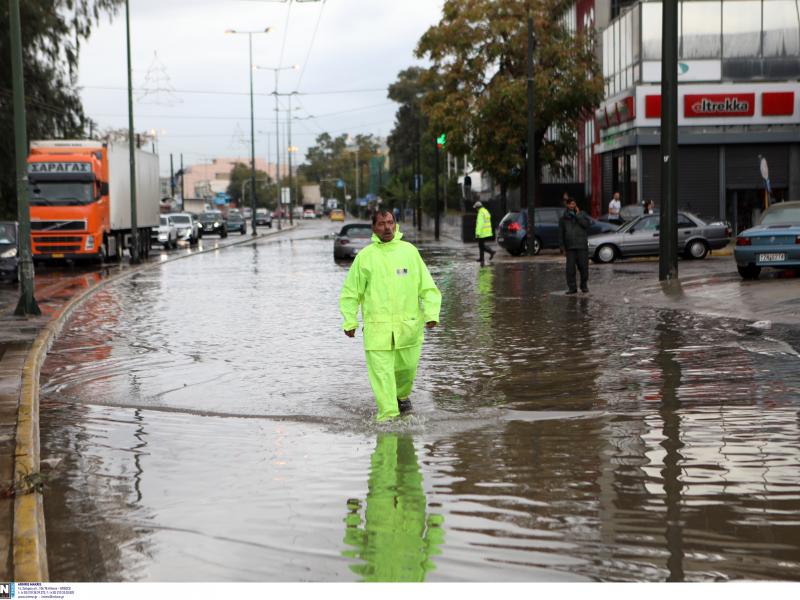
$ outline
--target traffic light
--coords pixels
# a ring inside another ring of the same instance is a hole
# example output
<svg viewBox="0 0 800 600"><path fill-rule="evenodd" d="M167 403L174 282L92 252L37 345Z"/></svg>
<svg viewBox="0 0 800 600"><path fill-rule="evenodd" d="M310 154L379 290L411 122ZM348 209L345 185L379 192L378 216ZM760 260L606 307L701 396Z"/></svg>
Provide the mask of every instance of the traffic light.
<svg viewBox="0 0 800 600"><path fill-rule="evenodd" d="M436 141L439 149L444 149L446 145L446 133L442 133L441 135L437 137Z"/></svg>

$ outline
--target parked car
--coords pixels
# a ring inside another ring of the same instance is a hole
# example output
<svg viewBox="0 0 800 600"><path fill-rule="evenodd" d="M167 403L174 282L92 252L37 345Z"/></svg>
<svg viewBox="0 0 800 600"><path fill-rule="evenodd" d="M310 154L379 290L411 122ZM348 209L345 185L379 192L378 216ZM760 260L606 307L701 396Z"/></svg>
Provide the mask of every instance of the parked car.
<svg viewBox="0 0 800 600"><path fill-rule="evenodd" d="M339 233L334 237L334 259L354 259L357 253L371 243L371 238L373 233L371 225L366 223L356 223L343 226Z"/></svg>
<svg viewBox="0 0 800 600"><path fill-rule="evenodd" d="M0 278L8 279L12 282L19 282L18 237L18 226L16 222L5 221L0 223Z"/></svg>
<svg viewBox="0 0 800 600"><path fill-rule="evenodd" d="M497 243L511 254L515 256L526 253L528 244L527 235L528 213L526 208L518 212L509 212L501 221L496 231ZM559 248L559 218L563 213L563 209L556 207L535 208L535 240L534 253L538 255L542 248ZM590 235L614 231L618 228L611 224L598 221L590 218L591 222Z"/></svg>
<svg viewBox="0 0 800 600"><path fill-rule="evenodd" d="M305 209L303 212L302 218L305 219L314 219L316 218L316 214L314 210L312 209Z"/></svg>
<svg viewBox="0 0 800 600"><path fill-rule="evenodd" d="M272 229L272 214L265 208L256 208L256 225L261 227L265 226Z"/></svg>
<svg viewBox="0 0 800 600"><path fill-rule="evenodd" d="M642 216L622 226L615 232L602 235L597 235L589 237L589 255L594 262L608 263L620 258L639 256L659 256L660 214ZM708 224L693 214L682 212L678 212L678 250L688 259L704 259L709 251L723 248L730 243L732 232L728 224L720 222Z"/></svg>
<svg viewBox="0 0 800 600"><path fill-rule="evenodd" d="M200 224L204 235L211 234L216 234L223 238L227 237L227 225L220 211L210 211L202 214L200 218Z"/></svg>
<svg viewBox="0 0 800 600"><path fill-rule="evenodd" d="M199 224L190 213L177 213L168 215L171 222L176 226L178 241L188 241L190 245L194 245L198 242L200 235L200 228Z"/></svg>
<svg viewBox="0 0 800 600"><path fill-rule="evenodd" d="M156 244L163 246L165 249L176 248L178 239L177 228L168 215L161 215L159 219L159 226L151 230L151 245Z"/></svg>
<svg viewBox="0 0 800 600"><path fill-rule="evenodd" d="M247 230L246 221L241 213L237 212L235 213L229 213L227 221L227 229L232 232L237 231L242 235L246 234Z"/></svg>
<svg viewBox="0 0 800 600"><path fill-rule="evenodd" d="M333 221L344 221L345 219L345 214L343 210L339 209L332 209L330 215L330 220Z"/></svg>
<svg viewBox="0 0 800 600"><path fill-rule="evenodd" d="M757 279L763 267L784 269L789 268L800 269L800 201L791 201L772 205L763 213L757 225L741 232L737 237L734 255L739 274L745 279Z"/></svg>

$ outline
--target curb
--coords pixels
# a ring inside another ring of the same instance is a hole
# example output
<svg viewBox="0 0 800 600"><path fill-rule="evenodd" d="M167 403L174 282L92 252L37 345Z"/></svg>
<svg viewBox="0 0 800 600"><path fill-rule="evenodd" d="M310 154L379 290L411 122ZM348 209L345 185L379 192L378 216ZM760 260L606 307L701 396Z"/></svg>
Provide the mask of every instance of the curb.
<svg viewBox="0 0 800 600"><path fill-rule="evenodd" d="M40 370L49 349L72 313L84 300L106 286L123 278L179 260L240 245L254 244L265 238L296 229L295 225L254 238L236 241L221 247L206 249L160 261L149 262L102 279L67 302L58 315L49 321L35 339L24 362L18 410L14 472L14 481L17 482L40 472L39 383ZM13 554L13 582L43 582L49 580L48 564L46 550L46 534L42 494L34 490L27 493L20 493L15 496L13 514L12 546Z"/></svg>

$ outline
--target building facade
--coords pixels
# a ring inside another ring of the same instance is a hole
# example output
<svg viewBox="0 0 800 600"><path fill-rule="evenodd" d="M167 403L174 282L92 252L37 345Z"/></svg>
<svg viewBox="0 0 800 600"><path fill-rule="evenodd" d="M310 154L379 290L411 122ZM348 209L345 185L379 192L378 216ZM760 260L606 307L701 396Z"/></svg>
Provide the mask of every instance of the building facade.
<svg viewBox="0 0 800 600"><path fill-rule="evenodd" d="M708 219L729 221L738 232L754 224L768 200L800 199L800 8L795 0L684 0L679 3L679 207ZM594 212L606 212L608 200L618 190L625 204L651 200L660 205L661 27L661 1L611 2L595 0L593 11L607 12L610 18L598 31L599 49L606 87L605 100L596 112L591 133L587 125L584 136L594 135L593 148L584 179L591 188Z"/></svg>

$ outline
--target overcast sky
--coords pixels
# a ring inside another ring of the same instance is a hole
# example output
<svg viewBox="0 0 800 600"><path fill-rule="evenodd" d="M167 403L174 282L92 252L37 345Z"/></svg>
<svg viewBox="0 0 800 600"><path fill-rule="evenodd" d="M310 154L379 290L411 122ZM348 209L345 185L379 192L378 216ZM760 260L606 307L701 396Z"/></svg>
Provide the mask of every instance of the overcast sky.
<svg viewBox="0 0 800 600"><path fill-rule="evenodd" d="M247 35L225 35L225 29L255 30L270 26L271 32L253 36L253 64L269 67L299 65L299 69L281 72L279 86L281 94L297 90L304 94L293 101L294 115L304 120L293 120L292 140L301 158L320 132L389 134L397 107L387 99L385 90L400 70L419 62L412 54L420 35L439 19L443 0L327 0L323 2L265 2L255 0L130 0L134 87L146 90L135 93L134 111L136 131L158 130L162 175L169 172L169 153L183 154L185 165L209 160L213 157L249 156L250 113ZM103 19L81 51L79 82L87 114L103 127L127 127L125 26L123 10L113 22ZM267 158L267 139L271 162L275 157L274 73L262 69L254 73L256 132L256 156ZM376 90L342 94L321 93L352 90ZM280 100L284 109L289 104L285 97Z"/></svg>

